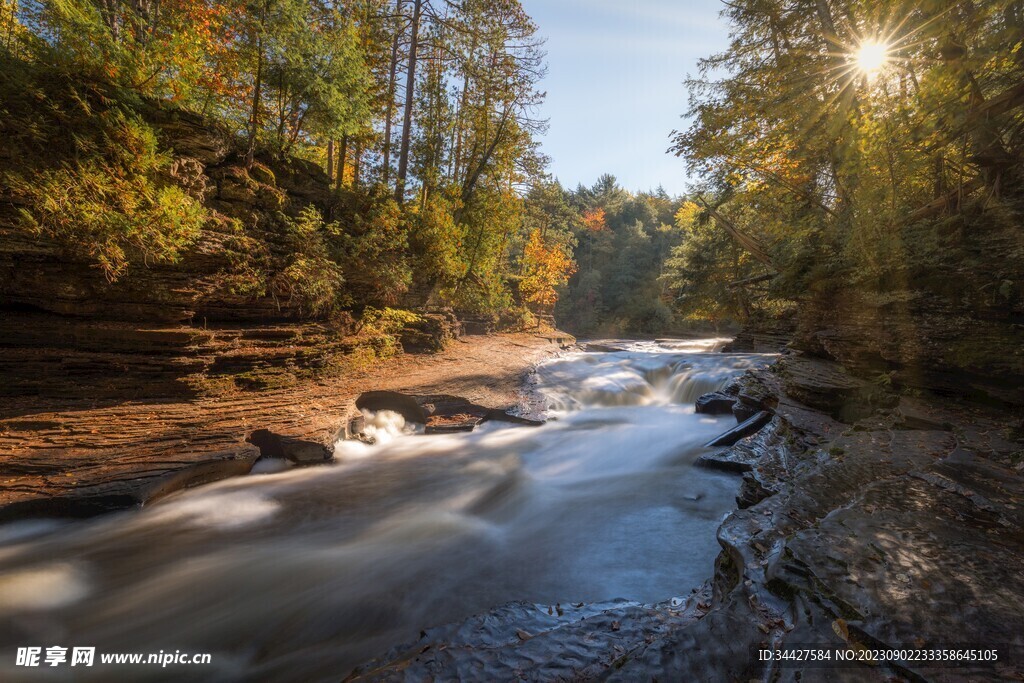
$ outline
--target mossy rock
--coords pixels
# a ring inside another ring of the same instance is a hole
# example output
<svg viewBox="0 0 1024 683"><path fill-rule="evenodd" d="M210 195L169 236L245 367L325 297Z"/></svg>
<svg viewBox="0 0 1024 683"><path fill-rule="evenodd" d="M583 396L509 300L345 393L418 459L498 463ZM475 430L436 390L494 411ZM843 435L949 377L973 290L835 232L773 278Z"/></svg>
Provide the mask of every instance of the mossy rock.
<svg viewBox="0 0 1024 683"><path fill-rule="evenodd" d="M277 182L274 172L268 167L256 161L249 169L248 173L251 178L260 183L268 185L276 186Z"/></svg>

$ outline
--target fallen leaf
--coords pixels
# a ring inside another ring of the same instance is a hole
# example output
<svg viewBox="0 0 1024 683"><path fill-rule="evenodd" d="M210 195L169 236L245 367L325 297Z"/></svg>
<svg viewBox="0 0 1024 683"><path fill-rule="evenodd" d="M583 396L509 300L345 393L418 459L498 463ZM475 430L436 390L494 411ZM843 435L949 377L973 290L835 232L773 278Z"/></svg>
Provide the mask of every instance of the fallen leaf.
<svg viewBox="0 0 1024 683"><path fill-rule="evenodd" d="M849 641L849 630L846 622L842 619L837 619L832 622L832 627L834 632L845 641Z"/></svg>

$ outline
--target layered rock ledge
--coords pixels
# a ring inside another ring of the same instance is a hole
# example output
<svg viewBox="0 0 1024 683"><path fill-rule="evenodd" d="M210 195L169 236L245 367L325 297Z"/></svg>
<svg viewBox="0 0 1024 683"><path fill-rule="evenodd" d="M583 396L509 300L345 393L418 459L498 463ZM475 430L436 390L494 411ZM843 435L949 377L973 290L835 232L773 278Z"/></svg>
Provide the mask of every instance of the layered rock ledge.
<svg viewBox="0 0 1024 683"><path fill-rule="evenodd" d="M475 405L499 411L518 408L527 413L537 408L524 404L523 382L534 363L559 350L567 335L504 334L463 337L436 354L406 354L366 367L294 381L285 386L210 396L171 397L143 400L65 396L17 396L5 398L0 416L0 468L3 485L0 495L0 521L38 515L87 516L153 501L174 490L249 472L263 449L280 448L305 460L322 458L356 410L355 397L373 390L391 390L423 395L456 395Z"/></svg>

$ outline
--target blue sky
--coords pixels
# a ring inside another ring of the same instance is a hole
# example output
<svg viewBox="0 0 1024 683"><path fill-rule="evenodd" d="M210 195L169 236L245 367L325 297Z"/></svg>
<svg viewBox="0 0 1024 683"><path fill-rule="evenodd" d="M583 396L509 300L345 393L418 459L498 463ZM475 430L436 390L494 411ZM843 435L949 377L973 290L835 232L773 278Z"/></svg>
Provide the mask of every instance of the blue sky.
<svg viewBox="0 0 1024 683"><path fill-rule="evenodd" d="M549 93L542 112L550 121L550 130L543 139L543 149L552 159L551 172L567 187L592 184L601 173L613 173L623 187L635 191L663 187L671 194L682 194L687 186L685 162L666 153L671 130L686 127L680 116L687 110L687 95L683 82L687 75L697 75L697 60L727 46L727 25L719 16L722 6L719 0L521 0L525 9L534 18L547 42L549 73L541 86Z"/></svg>

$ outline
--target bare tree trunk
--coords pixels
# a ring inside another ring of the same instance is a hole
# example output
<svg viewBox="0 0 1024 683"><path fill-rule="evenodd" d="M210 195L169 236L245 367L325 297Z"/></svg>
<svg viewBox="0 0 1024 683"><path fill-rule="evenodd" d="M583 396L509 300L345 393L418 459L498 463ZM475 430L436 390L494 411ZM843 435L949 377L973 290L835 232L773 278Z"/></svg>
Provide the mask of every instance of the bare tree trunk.
<svg viewBox="0 0 1024 683"><path fill-rule="evenodd" d="M262 39L259 40L260 49L254 87L249 129L249 137L245 162L248 169L253 165L256 146L256 137L259 124L259 114L263 64L262 53Z"/></svg>
<svg viewBox="0 0 1024 683"><path fill-rule="evenodd" d="M392 44L392 49L389 72L389 80L387 102L385 117L385 125L383 147L382 174L383 184L388 185L390 171L390 160L392 129L392 122L394 114L394 99L396 92L397 68L401 31L396 28ZM396 4L396 13L401 17L402 0L398 0Z"/></svg>
<svg viewBox="0 0 1024 683"><path fill-rule="evenodd" d="M459 280L456 285L454 291L456 294L461 288L461 286L467 282L473 273L482 243L484 232L484 225L482 222L478 227L474 246L471 255L470 261L464 274Z"/></svg>
<svg viewBox="0 0 1024 683"><path fill-rule="evenodd" d="M341 142L336 183L335 187L340 190L343 185L345 173L348 141L348 136L347 134L342 137Z"/></svg>
<svg viewBox="0 0 1024 683"><path fill-rule="evenodd" d="M839 40L830 7L829 6L827 0L816 0L816 8L819 19L823 29L825 39L829 46L835 48L841 48L841 44Z"/></svg>
<svg viewBox="0 0 1024 683"><path fill-rule="evenodd" d="M415 75L417 60L418 35L422 5L422 0L414 0L414 6L411 30L406 89L406 96L399 164L395 195L396 201L401 204L404 200L405 186L407 177L415 90Z"/></svg>
<svg viewBox="0 0 1024 683"><path fill-rule="evenodd" d="M988 185L994 189L998 189L1002 166L1007 166L1013 161L1003 144L997 128L990 117L977 117L972 115L987 108L988 103L972 71L961 66L962 77L969 91L969 103L968 118L975 122L967 129L973 153L973 159L981 168L983 177Z"/></svg>
<svg viewBox="0 0 1024 683"><path fill-rule="evenodd" d="M505 129L512 116L512 109L515 103L511 103L503 113L498 125L495 136L472 171L467 176L461 195L463 207L458 210L456 216L456 223L461 215L462 210L469 202L473 195L476 185L502 138Z"/></svg>
<svg viewBox="0 0 1024 683"><path fill-rule="evenodd" d="M697 201L704 207L715 220L733 239L738 245L744 249L760 262L774 270L774 264L762 245L752 236L742 231L712 207L701 197L696 197Z"/></svg>
<svg viewBox="0 0 1024 683"><path fill-rule="evenodd" d="M353 187L358 189L360 182L360 172L362 153L363 152L361 140L357 140L354 152L353 169Z"/></svg>
<svg viewBox="0 0 1024 683"><path fill-rule="evenodd" d="M468 103L468 93L470 85L470 75L466 73L455 123L456 131L456 136L453 157L453 164L452 179L457 183L462 170L463 140L463 119Z"/></svg>
<svg viewBox="0 0 1024 683"><path fill-rule="evenodd" d="M5 45L7 49L10 49L13 37L15 27L17 23L18 8L18 4L17 0L13 0L11 3L10 10L11 15L8 24L7 34L5 40Z"/></svg>
<svg viewBox="0 0 1024 683"><path fill-rule="evenodd" d="M470 66L477 50L477 36L475 32L471 37L471 43L466 58L466 63L464 69L464 81L455 123L456 130L455 147L453 157L453 166L452 179L457 183L462 170L462 163L464 136L464 119L468 106L469 95L471 84Z"/></svg>
<svg viewBox="0 0 1024 683"><path fill-rule="evenodd" d="M97 4L100 12L101 18L110 31L112 39L115 43L120 42L120 27L117 14L117 0L99 0Z"/></svg>
<svg viewBox="0 0 1024 683"><path fill-rule="evenodd" d="M260 32L257 38L257 66L253 91L252 106L249 124L249 137L247 151L245 159L246 167L252 168L256 146L256 137L259 124L259 115L263 70L263 34L269 2L265 1L262 6L260 18Z"/></svg>
<svg viewBox="0 0 1024 683"><path fill-rule="evenodd" d="M288 114L286 110L284 84L284 73L281 69L278 74L277 101L278 120L277 125L277 152L280 156L285 147L285 130L287 122Z"/></svg>
<svg viewBox="0 0 1024 683"><path fill-rule="evenodd" d="M329 185L334 183L335 143L333 139L328 140L327 153L327 172Z"/></svg>
<svg viewBox="0 0 1024 683"><path fill-rule="evenodd" d="M133 28L134 38L139 45L146 45L156 26L160 9L160 0L131 0L128 4L132 11L134 24Z"/></svg>

